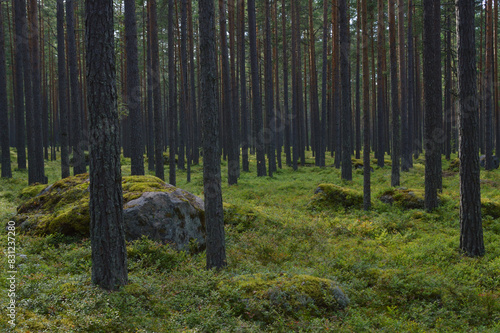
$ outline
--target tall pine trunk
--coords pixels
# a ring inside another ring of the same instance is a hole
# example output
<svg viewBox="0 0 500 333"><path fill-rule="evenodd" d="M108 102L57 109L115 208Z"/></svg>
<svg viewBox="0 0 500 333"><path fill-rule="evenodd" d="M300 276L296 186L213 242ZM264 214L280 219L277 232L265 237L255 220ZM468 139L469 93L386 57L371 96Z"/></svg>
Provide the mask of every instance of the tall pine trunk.
<svg viewBox="0 0 500 333"><path fill-rule="evenodd" d="M370 148L370 85L369 81L370 75L369 71L368 48L368 35L367 20L368 22L367 13L367 0L361 0L362 4L362 59L363 81L363 129L364 135L363 139L364 143L363 150L364 179L363 183L364 193L364 209L368 211L371 207L371 183Z"/></svg>
<svg viewBox="0 0 500 333"><path fill-rule="evenodd" d="M10 156L9 131L8 111L7 94L6 68L5 57L5 39L4 35L3 24L0 22L0 128L1 132L0 137L0 141L2 153L1 160L1 178L11 178L12 176ZM3 17L2 5L0 3L0 17Z"/></svg>
<svg viewBox="0 0 500 333"><path fill-rule="evenodd" d="M396 44L396 39L395 6L395 0L389 0L389 19L390 61L391 83L391 96L392 118L392 132L393 138L392 143L392 163L391 186L395 187L400 185L400 168L401 146L400 114L399 106L398 75L398 68Z"/></svg>
<svg viewBox="0 0 500 333"><path fill-rule="evenodd" d="M122 191L120 160L119 129L115 80L114 32L113 19L113 0L86 0L86 28L88 95L90 138L90 233L92 253L92 282L104 289L115 290L121 286L127 284L127 256L123 224Z"/></svg>
<svg viewBox="0 0 500 333"><path fill-rule="evenodd" d="M482 228L480 190L480 170L478 154L479 147L478 122L478 103L476 81L476 60L475 47L471 47L475 42L474 22L475 18L474 2L467 0L456 0L456 15L458 66L459 122L459 135L460 145L459 149L460 165L460 247L468 256L482 256L485 252Z"/></svg>
<svg viewBox="0 0 500 333"><path fill-rule="evenodd" d="M352 151L351 142L352 114L351 110L350 91L351 87L350 80L349 57L350 56L349 25L347 14L348 9L346 0L339 0L339 16L340 22L339 26L340 40L340 70L341 86L342 90L341 94L342 132L342 161L341 178L345 180L352 180L352 168L351 155Z"/></svg>
<svg viewBox="0 0 500 333"><path fill-rule="evenodd" d="M69 154L69 114L67 106L67 85L66 64L65 53L64 18L64 7L63 0L57 0L57 19L58 59L58 85L59 107L60 128L59 132L60 134L61 156L61 172L62 178L70 177Z"/></svg>

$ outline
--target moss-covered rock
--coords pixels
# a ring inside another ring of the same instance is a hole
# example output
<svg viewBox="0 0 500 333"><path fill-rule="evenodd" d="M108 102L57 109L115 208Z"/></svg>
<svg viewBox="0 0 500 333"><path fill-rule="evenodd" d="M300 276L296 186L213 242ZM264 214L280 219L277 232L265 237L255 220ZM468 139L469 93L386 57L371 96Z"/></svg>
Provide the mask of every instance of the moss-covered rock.
<svg viewBox="0 0 500 333"><path fill-rule="evenodd" d="M341 208L342 207L346 209L351 207L356 208L362 208L363 204L363 194L355 190L343 187L333 184L320 184L316 189L314 195L309 203L309 207L315 209Z"/></svg>
<svg viewBox="0 0 500 333"><path fill-rule="evenodd" d="M343 310L348 306L349 300L342 290L334 281L307 275L269 274L256 274L254 275L243 275L234 277L230 281L219 286L222 294L238 295L234 299L236 308L240 310L241 314L249 319L262 320L266 322L271 322L275 312L297 318L312 317Z"/></svg>
<svg viewBox="0 0 500 333"><path fill-rule="evenodd" d="M40 193L41 185L31 186L23 190L25 196L31 196L34 192L39 193L20 205L17 210L18 214L14 218L21 230L39 235L61 233L67 235L89 236L89 188L90 182L88 173L74 176L62 179L46 187ZM153 176L128 176L122 178L124 205L133 200L139 198L144 192L174 192L177 188Z"/></svg>
<svg viewBox="0 0 500 333"><path fill-rule="evenodd" d="M500 203L497 202L486 198L481 198L481 210L483 215L488 215L494 218L494 219L499 218L500 218Z"/></svg>
<svg viewBox="0 0 500 333"><path fill-rule="evenodd" d="M425 194L424 190L419 189L417 190L413 189L401 188L393 188L385 191L382 194L378 196L379 200L385 203L392 204L404 209L425 209ZM444 197L438 194L438 204L440 205L446 201Z"/></svg>
<svg viewBox="0 0 500 333"><path fill-rule="evenodd" d="M424 209L424 190L417 190L402 188L395 188L384 191L379 197L379 200L385 203L393 204L404 209Z"/></svg>
<svg viewBox="0 0 500 333"><path fill-rule="evenodd" d="M27 187L22 190L19 195L19 198L24 200L32 198L36 196L48 186L45 184L34 184L32 185Z"/></svg>

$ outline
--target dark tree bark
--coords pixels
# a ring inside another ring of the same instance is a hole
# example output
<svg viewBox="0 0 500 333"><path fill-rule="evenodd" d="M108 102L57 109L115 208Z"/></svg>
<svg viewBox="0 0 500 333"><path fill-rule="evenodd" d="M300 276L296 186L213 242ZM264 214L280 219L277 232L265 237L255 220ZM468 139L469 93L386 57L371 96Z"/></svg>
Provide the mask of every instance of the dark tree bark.
<svg viewBox="0 0 500 333"><path fill-rule="evenodd" d="M252 81L253 113L254 130L256 143L255 141L257 156L257 176L266 176L266 171L264 149L262 122L262 111L260 91L259 72L257 49L256 33L257 35L256 25L255 0L248 0L249 37L250 43L250 54Z"/></svg>
<svg viewBox="0 0 500 333"><path fill-rule="evenodd" d="M153 112L155 145L154 143L155 151L155 176L164 180L163 146L163 137L161 101L160 71L159 66L159 53L158 36L157 13L157 4L156 0L149 0L150 4L151 52L151 56L153 83Z"/></svg>
<svg viewBox="0 0 500 333"><path fill-rule="evenodd" d="M27 139L28 161L28 183L30 184L38 182L36 170L35 135L35 131L36 129L34 119L32 80L32 66L30 53L28 28L26 8L26 2L23 0L15 2L16 8L16 38L17 46L20 50L20 54L23 64L24 101L25 105L26 129Z"/></svg>
<svg viewBox="0 0 500 333"><path fill-rule="evenodd" d="M426 210L431 211L438 206L437 192L440 187L440 175L441 145L442 133L440 116L441 114L441 87L440 66L441 64L439 42L437 41L440 37L439 25L440 17L436 15L440 5L440 0L424 0L423 4L424 18L423 24L424 28L423 52L424 62L423 70L424 78L425 125L424 130L425 158L426 163L425 168L425 206Z"/></svg>
<svg viewBox="0 0 500 333"><path fill-rule="evenodd" d="M6 66L5 59L5 40L3 27L3 23L0 21L0 130L1 132L0 137L2 154L1 159L1 178L11 178L12 176L10 156L9 131L8 109L7 96ZM3 17L2 5L0 3L0 17Z"/></svg>
<svg viewBox="0 0 500 333"><path fill-rule="evenodd" d="M219 141L219 116L217 102L217 86L215 22L215 15L214 0L199 0L200 57L201 101L201 111L204 159L203 164L203 173L205 200L205 217L207 232L207 269L219 269L226 266L225 242L222 198Z"/></svg>
<svg viewBox="0 0 500 333"><path fill-rule="evenodd" d="M408 15L407 40L408 46L407 79L408 77L407 86L407 133L405 134L407 137L407 150L405 153L405 162L410 168L413 167L413 154L415 141L413 133L414 105L415 87L414 76L414 57L413 34L413 0L408 0Z"/></svg>
<svg viewBox="0 0 500 333"><path fill-rule="evenodd" d="M20 5L19 1L13 1L14 31L15 29L14 38L14 54L15 52L14 62L15 62L13 75L14 77L14 99L16 119L16 139L17 161L18 169L22 170L26 170L26 135L25 114L24 95L23 72L23 54L26 41L22 36L22 18L19 6Z"/></svg>
<svg viewBox="0 0 500 333"><path fill-rule="evenodd" d="M370 86L369 79L370 75L369 71L368 48L368 35L367 20L368 22L367 13L367 0L361 0L362 4L362 59L363 81L363 123L364 135L363 139L364 143L363 152L364 176L364 209L368 211L371 207L371 185L370 149Z"/></svg>
<svg viewBox="0 0 500 333"><path fill-rule="evenodd" d="M131 163L131 175L144 175L144 162L143 151L144 149L142 127L141 100L142 98L141 94L139 73L138 60L137 31L135 0L125 0L125 28L126 50L127 86L127 101L129 112L130 127Z"/></svg>
<svg viewBox="0 0 500 333"><path fill-rule="evenodd" d="M121 286L127 284L127 256L124 233L120 160L119 129L117 106L116 91L113 14L113 0L86 0L86 38L87 54L86 58L87 70L90 141L90 231L92 254L92 282L104 289L115 290Z"/></svg>
<svg viewBox="0 0 500 333"><path fill-rule="evenodd" d="M283 51L283 87L284 103L284 107L283 114L284 112L285 130L284 146L286 162L287 167L292 165L292 158L290 149L291 145L291 119L289 111L289 107L288 74L288 58L287 31L286 26L287 18L286 11L285 0L282 0L282 29Z"/></svg>
<svg viewBox="0 0 500 333"><path fill-rule="evenodd" d="M459 140L460 176L460 247L468 256L482 256L485 252L482 228L480 190L480 170L478 154L479 147L478 136L478 104L476 82L476 65L474 19L475 21L474 2L467 0L456 0L456 6L458 69L459 117Z"/></svg>
<svg viewBox="0 0 500 333"><path fill-rule="evenodd" d="M451 18L450 20L451 13L447 13L446 18L445 47L446 53L444 65L445 72L444 76L445 80L444 87L444 110L445 114L444 118L445 132L446 130L445 145L444 150L446 159L450 161L451 149L451 140L452 136L451 132L452 128L451 107L451 86L452 82L451 71Z"/></svg>
<svg viewBox="0 0 500 333"><path fill-rule="evenodd" d="M400 185L400 168L401 146L400 116L399 103L398 78L398 67L396 45L396 39L395 6L395 0L389 0L389 29L390 39L390 54L391 86L391 96L392 118L392 134L393 138L392 143L392 163L391 186L395 187Z"/></svg>
<svg viewBox="0 0 500 333"><path fill-rule="evenodd" d="M223 93L223 113L226 118L225 129L228 140L226 143L228 152L228 184L231 185L237 184L237 178L238 174L236 168L238 161L237 162L238 157L236 153L236 143L233 136L233 106L232 93L231 89L232 87L230 73L228 48L227 43L226 14L226 6L224 0L219 0L219 18L221 41L220 49L221 51L221 62Z"/></svg>
<svg viewBox="0 0 500 333"><path fill-rule="evenodd" d="M398 0L398 22L399 56L399 66L400 98L401 126L401 170L404 172L409 171L410 165L410 144L408 134L408 120L407 97L407 77L406 68L405 45L404 19L405 15L405 6L403 0Z"/></svg>
<svg viewBox="0 0 500 333"><path fill-rule="evenodd" d="M357 10L358 16L356 22L357 29L356 36L356 74L355 97L355 158L360 160L361 154L361 121L360 88L360 64L361 52L360 48L361 38L361 21L359 16L361 12L360 5L361 0L357 0ZM324 38L327 36L325 34Z"/></svg>
<svg viewBox="0 0 500 333"><path fill-rule="evenodd" d="M271 27L270 23L271 17L271 13L269 0L265 0L265 49L264 53L265 71L265 101L267 122L265 138L267 142L266 146L269 166L269 175L271 178L276 170L275 132L275 121L274 102L273 79L272 63L271 34Z"/></svg>
<svg viewBox="0 0 500 333"><path fill-rule="evenodd" d="M340 74L342 91L341 94L342 126L342 161L341 178L345 180L352 180L352 168L351 155L352 151L351 140L352 116L351 108L350 93L351 86L350 81L349 58L350 53L349 30L349 23L347 15L347 4L346 0L339 0L339 14L340 22L339 26L340 40Z"/></svg>
<svg viewBox="0 0 500 333"><path fill-rule="evenodd" d="M321 161L321 150L320 141L321 137L319 107L317 83L318 82L316 66L315 43L315 39L313 19L313 5L312 0L309 0L309 51L310 71L309 76L310 100L311 130L313 151L315 155L315 165L320 167Z"/></svg>
<svg viewBox="0 0 500 333"><path fill-rule="evenodd" d="M187 124L190 112L188 84L188 75L187 52L187 0L181 0L181 16L180 23L181 21L180 50L181 87L180 110L180 128L179 153L179 158L178 163L181 170L185 170L184 162L186 154L188 168L187 173L188 179L190 176L189 145L188 125Z"/></svg>
<svg viewBox="0 0 500 333"><path fill-rule="evenodd" d="M198 112L196 100L196 87L195 72L194 49L195 40L194 35L193 28L192 5L192 1L188 1L187 4L188 33L189 47L189 55L190 59L189 62L190 84L191 84L190 95L191 121L190 119L191 131L191 141L190 152L193 164L199 164L199 137L198 116Z"/></svg>
<svg viewBox="0 0 500 333"><path fill-rule="evenodd" d="M151 14L150 16L151 8L151 3L149 0L147 3L147 33L146 62L146 83L147 111L147 120L148 142L148 170L151 171L155 170L155 144L154 123L153 100L153 81L151 47Z"/></svg>
<svg viewBox="0 0 500 333"><path fill-rule="evenodd" d="M74 16L74 0L67 0L66 5L67 42L68 61L71 95L70 99L71 103L72 140L73 152L73 171L75 175L87 172L84 155L84 149L87 145L82 136L83 132L81 118L80 94L78 78L77 55Z"/></svg>
<svg viewBox="0 0 500 333"><path fill-rule="evenodd" d="M377 132L378 136L377 143L377 165L380 167L384 167L385 143L384 137L385 133L384 123L385 103L384 81L385 77L384 72L384 61L385 46L384 48L385 41L384 34L385 30L384 25L384 4L383 0L378 0L378 17L377 40L377 96L378 94L377 103Z"/></svg>
<svg viewBox="0 0 500 333"><path fill-rule="evenodd" d="M28 14L31 27L30 34L31 62L32 68L33 110L33 125L34 133L30 134L34 136L34 147L35 165L34 172L35 182L44 183L48 183L45 177L44 168L43 139L42 112L41 81L41 74L40 63L41 59L39 39L39 27L37 0L30 0L29 5L29 10Z"/></svg>
<svg viewBox="0 0 500 333"><path fill-rule="evenodd" d="M62 178L70 177L69 156L69 124L67 102L68 104L66 92L67 82L65 52L64 20L64 5L63 0L57 0L57 24L58 52L58 85L59 107L60 128L61 162L61 170Z"/></svg>
<svg viewBox="0 0 500 333"><path fill-rule="evenodd" d="M242 167L244 172L249 172L249 167L248 152L250 139L249 134L249 118L247 102L246 70L245 41L245 27L244 20L245 0L239 1L238 18L239 16L238 23L239 31L238 40L239 66L241 105L240 104L241 114L241 132L242 154Z"/></svg>
<svg viewBox="0 0 500 333"><path fill-rule="evenodd" d="M279 23L278 18L278 2L275 0L273 8L273 16L274 24L273 28L274 40L273 52L274 72L275 96L275 102L276 108L275 117L276 121L275 130L275 139L276 151L277 167L282 170L282 158L283 136L283 115L281 107L280 89L279 72L279 61L278 52L279 38L278 27Z"/></svg>
<svg viewBox="0 0 500 333"><path fill-rule="evenodd" d="M168 133L169 137L169 183L175 186L176 184L176 165L175 161L176 139L175 131L176 125L176 107L176 102L175 70L175 50L174 27L174 0L168 0L168 60L169 82L169 106L168 110L169 118L169 129Z"/></svg>
<svg viewBox="0 0 500 333"><path fill-rule="evenodd" d="M486 128L485 131L485 170L493 170L493 91L493 64L494 60L493 43L493 29L492 6L492 0L487 0L486 7L486 42L484 84L484 99L485 119L484 123Z"/></svg>
<svg viewBox="0 0 500 333"><path fill-rule="evenodd" d="M326 147L327 135L326 131L327 117L327 112L328 106L327 99L328 89L327 85L328 77L328 71L327 67L328 63L328 1L324 1L323 8L323 38L322 61L323 61L322 68L322 98L320 134L320 148L319 152L317 152L320 156L320 166L324 168L326 163L325 161ZM357 117L359 117L359 100L357 100ZM357 98L359 98L359 82L357 83ZM359 66L357 67L358 75L358 81L359 81ZM359 42L358 44L358 52L359 50ZM358 60L358 66L359 64L359 58ZM358 134L360 135L360 130ZM359 40L359 33L358 38Z"/></svg>

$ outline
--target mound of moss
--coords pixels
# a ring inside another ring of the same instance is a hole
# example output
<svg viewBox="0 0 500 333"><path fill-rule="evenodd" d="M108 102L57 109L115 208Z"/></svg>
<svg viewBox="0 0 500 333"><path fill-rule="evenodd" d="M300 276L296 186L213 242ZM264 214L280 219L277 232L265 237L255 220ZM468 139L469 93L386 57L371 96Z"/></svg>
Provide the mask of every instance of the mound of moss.
<svg viewBox="0 0 500 333"><path fill-rule="evenodd" d="M231 226L235 227L239 231L244 231L254 227L257 219L259 215L254 210L227 203L223 203L224 215L224 223Z"/></svg>
<svg viewBox="0 0 500 333"><path fill-rule="evenodd" d="M424 190L417 190L402 188L395 188L384 191L379 197L379 200L385 203L393 204L404 209L424 209Z"/></svg>
<svg viewBox="0 0 500 333"><path fill-rule="evenodd" d="M449 166L447 169L449 171L455 172L459 172L460 164L460 159L458 158L451 160Z"/></svg>
<svg viewBox="0 0 500 333"><path fill-rule="evenodd" d="M232 295L235 308L246 318L268 322L272 322L276 312L296 318L307 318L321 316L325 314L343 310L349 305L349 299L342 290L334 281L307 275L270 274L238 275L228 282L219 285L222 294Z"/></svg>
<svg viewBox="0 0 500 333"><path fill-rule="evenodd" d="M496 201L491 200L486 198L481 198L481 207L482 215L488 215L494 218L495 219L500 218L500 204Z"/></svg>
<svg viewBox="0 0 500 333"><path fill-rule="evenodd" d="M15 220L22 230L33 234L40 235L59 233L67 235L74 235L89 236L89 186L90 182L88 173L74 176L62 179L49 186L41 185L29 186L22 191L21 196L29 198L18 207ZM176 188L153 176L129 176L122 179L124 204L139 197L145 192L173 192Z"/></svg>
<svg viewBox="0 0 500 333"><path fill-rule="evenodd" d="M316 189L314 195L309 203L309 207L315 209L342 208L363 208L363 194L353 189L346 188L333 184L320 184Z"/></svg>

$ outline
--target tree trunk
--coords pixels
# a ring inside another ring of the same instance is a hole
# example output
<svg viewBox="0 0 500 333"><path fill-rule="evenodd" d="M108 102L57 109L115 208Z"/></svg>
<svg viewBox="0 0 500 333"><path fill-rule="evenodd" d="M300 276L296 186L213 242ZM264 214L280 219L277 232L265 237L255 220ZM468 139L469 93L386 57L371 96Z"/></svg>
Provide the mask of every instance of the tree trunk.
<svg viewBox="0 0 500 333"><path fill-rule="evenodd" d="M311 124L311 130L313 151L315 155L315 165L320 167L321 161L321 149L320 142L321 136L320 123L319 106L318 95L316 62L315 47L315 39L313 19L313 5L312 0L309 0L309 51L310 71L309 75L310 87L310 102Z"/></svg>
<svg viewBox="0 0 500 333"><path fill-rule="evenodd" d="M68 59L71 97L70 95L71 107L72 135L73 157L73 171L74 175L87 172L84 154L84 149L86 146L86 142L84 142L82 135L83 132L81 118L80 92L78 78L77 55L74 16L74 0L66 0L67 44Z"/></svg>
<svg viewBox="0 0 500 333"><path fill-rule="evenodd" d="M408 31L407 35L408 51L407 90L407 130L406 137L407 150L405 153L405 160L409 168L413 167L413 161L414 141L413 130L414 108L415 85L414 80L414 58L413 33L413 0L408 0Z"/></svg>
<svg viewBox="0 0 500 333"><path fill-rule="evenodd" d="M176 184L176 171L175 152L176 142L175 129L177 125L176 122L176 102L175 70L175 50L174 27L174 0L168 0L168 62L169 84L169 106L168 110L169 120L169 128L168 132L169 138L169 183L175 186Z"/></svg>
<svg viewBox="0 0 500 333"><path fill-rule="evenodd" d="M352 180L352 168L351 155L352 151L351 142L352 114L351 110L350 91L351 87L350 82L349 57L350 56L349 27L349 22L347 16L347 4L346 0L339 0L340 24L339 23L340 42L340 72L342 92L341 93L342 127L342 163L341 178L345 180Z"/></svg>
<svg viewBox="0 0 500 333"><path fill-rule="evenodd" d="M86 0L86 25L88 96L90 123L90 232L92 255L92 282L104 289L115 290L121 286L127 284L127 254L124 234L121 175L120 162L120 149L118 137L119 130L115 78L113 4L112 0Z"/></svg>
<svg viewBox="0 0 500 333"><path fill-rule="evenodd" d="M69 133L68 128L69 124L67 104L67 94L66 96L67 80L66 69L64 33L64 7L63 0L57 0L57 19L58 59L58 85L59 105L61 152L61 168L62 178L70 177L69 154L68 150L69 146Z"/></svg>
<svg viewBox="0 0 500 333"><path fill-rule="evenodd" d="M161 103L161 94L159 60L158 30L157 19L157 4L156 0L149 0L150 4L150 17L151 39L151 50L153 86L153 111L155 144L154 142L155 150L155 176L164 180L163 146L163 127Z"/></svg>
<svg viewBox="0 0 500 333"><path fill-rule="evenodd" d="M221 40L220 51L221 49L221 60L222 64L221 68L222 72L223 98L223 114L226 119L225 130L228 140L226 143L228 152L228 184L233 185L237 184L237 178L238 174L236 168L238 163L235 145L236 145L233 135L233 105L231 87L232 87L230 73L229 58L227 42L226 17L226 6L224 0L219 0L219 20Z"/></svg>
<svg viewBox="0 0 500 333"><path fill-rule="evenodd" d="M423 6L424 10L424 33L423 48L424 64L423 68L424 80L425 123L424 132L425 156L425 206L426 210L431 211L438 206L437 192L439 188L441 149L442 130L440 121L441 109L441 97L440 56L439 41L440 36L439 23L440 17L436 15L440 5L440 0L424 0Z"/></svg>
<svg viewBox="0 0 500 333"><path fill-rule="evenodd" d="M241 111L241 133L242 155L242 167L244 172L249 172L249 167L248 152L250 140L249 133L249 118L247 102L246 70L245 41L245 24L244 20L245 4L244 0L238 1L239 5L238 12L238 26L239 30L238 41L240 88L241 103L240 107Z"/></svg>
<svg viewBox="0 0 500 333"><path fill-rule="evenodd" d="M370 76L369 69L368 50L367 5L367 0L361 0L362 4L362 59L363 81L363 123L364 135L363 139L364 143L363 152L364 178L364 209L368 211L371 207L371 187L370 180L371 176L370 157L370 85L369 80Z"/></svg>
<svg viewBox="0 0 500 333"><path fill-rule="evenodd" d="M391 185L393 187L400 186L400 168L401 146L400 115L399 104L400 105L398 87L398 68L396 44L396 38L395 7L395 0L389 0L389 17L390 51L391 86L391 96L392 118L392 132L393 138L392 143L392 162Z"/></svg>
<svg viewBox="0 0 500 333"><path fill-rule="evenodd" d="M493 158L492 160L493 152L493 45L493 29L492 6L492 0L487 0L486 9L486 42L484 84L484 89L485 127L485 169L488 170L493 170Z"/></svg>
<svg viewBox="0 0 500 333"><path fill-rule="evenodd" d="M207 269L219 269L226 266L225 242L222 197L219 143L219 116L217 102L217 84L215 22L215 15L214 0L199 0L200 55L201 103L201 110L204 158L203 165L203 173L205 200L205 217L207 233L206 241L207 245Z"/></svg>
<svg viewBox="0 0 500 333"><path fill-rule="evenodd" d="M255 0L248 0L249 37L250 41L250 54L252 82L253 112L254 110L253 118L254 124L255 142L257 154L257 176L266 176L266 171L264 149L264 145L262 125L262 111L260 90L258 58L256 34L257 34L256 25Z"/></svg>
<svg viewBox="0 0 500 333"><path fill-rule="evenodd" d="M355 98L355 158L360 160L361 154L361 121L360 90L360 64L361 52L360 48L361 38L361 21L359 16L361 12L360 7L360 1L362 0L357 0L357 13L359 13L356 22L357 31L356 34L356 75Z"/></svg>
<svg viewBox="0 0 500 333"><path fill-rule="evenodd" d="M410 165L410 154L411 149L408 134L408 120L407 97L407 81L405 49L405 33L404 26L405 8L403 0L398 0L398 25L399 47L399 66L400 98L401 124L401 170L404 172L409 171Z"/></svg>
<svg viewBox="0 0 500 333"><path fill-rule="evenodd" d="M12 176L10 157L9 130L7 95L6 67L5 58L5 39L4 35L3 24L0 24L0 127L1 133L0 137L2 154L1 159L1 178L11 178ZM3 17L2 5L0 3L0 17Z"/></svg>
<svg viewBox="0 0 500 333"><path fill-rule="evenodd" d="M378 17L377 40L377 96L378 94L377 103L377 132L378 136L377 143L377 164L380 168L384 167L385 143L384 137L385 133L384 123L385 103L384 78L385 79L383 62L385 50L384 45L385 41L384 34L385 30L384 25L384 0L378 0Z"/></svg>
<svg viewBox="0 0 500 333"><path fill-rule="evenodd" d="M127 72L127 104L129 111L130 129L131 161L131 175L144 175L144 165L143 148L144 150L142 127L141 102L142 97L141 94L139 73L138 60L137 33L136 13L134 0L125 0L125 28Z"/></svg>
<svg viewBox="0 0 500 333"><path fill-rule="evenodd" d="M271 31L271 27L270 23L271 17L270 5L269 0L265 0L265 53L264 51L265 57L265 100L267 123L266 133L267 149L269 167L268 169L270 178L276 170L275 134L275 123L274 101L273 82L272 59L271 38L272 40Z"/></svg>
<svg viewBox="0 0 500 333"><path fill-rule="evenodd" d="M460 181L460 247L468 256L482 256L485 252L482 228L480 190L480 170L478 154L479 147L478 138L478 103L476 83L476 60L475 47L470 47L475 45L474 19L475 20L474 2L467 0L457 0L456 5L458 69L459 117L459 133Z"/></svg>
<svg viewBox="0 0 500 333"><path fill-rule="evenodd" d="M320 155L320 166L324 168L326 164L325 160L327 136L326 132L327 116L328 103L327 102L328 86L327 88L328 74L328 14L328 1L324 1L323 6L323 30L322 67L322 107L321 111L320 140L320 151L316 153ZM357 116L359 116L359 107L357 110ZM357 91L357 97L359 97L359 91ZM359 74L359 66L358 66L357 70ZM359 89L359 82L357 82L358 86ZM358 74L358 80L360 79ZM359 33L358 36L359 39Z"/></svg>

